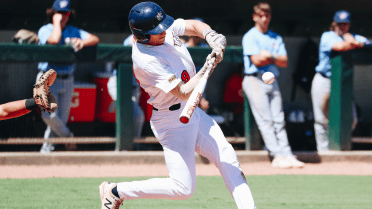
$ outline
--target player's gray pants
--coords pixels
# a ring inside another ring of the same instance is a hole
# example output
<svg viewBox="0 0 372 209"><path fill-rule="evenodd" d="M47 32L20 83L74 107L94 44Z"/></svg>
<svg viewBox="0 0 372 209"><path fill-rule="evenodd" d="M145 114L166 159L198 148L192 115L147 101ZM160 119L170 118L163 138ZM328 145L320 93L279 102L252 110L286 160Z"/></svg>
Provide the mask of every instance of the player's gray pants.
<svg viewBox="0 0 372 209"><path fill-rule="evenodd" d="M243 80L243 88L244 92L247 96L253 114L256 122L260 131L266 147L269 151L271 156L286 156L293 155L289 144L285 127L284 115L282 103L282 99L278 83L275 80L273 84L265 84L261 78L261 73L257 76L245 76Z"/></svg>
<svg viewBox="0 0 372 209"><path fill-rule="evenodd" d="M329 128L328 124L329 120L329 103L331 88L331 79L323 77L320 73L316 73L312 82L312 86L311 90L313 110L314 114L314 125L315 135L317 146L317 151L329 151L329 140L328 136ZM352 129L354 129L357 123L357 117L355 104L353 101L352 105L353 117L353 122Z"/></svg>
<svg viewBox="0 0 372 209"><path fill-rule="evenodd" d="M145 118L144 115L143 111L139 104L139 99L141 94L140 90L140 86L135 86L132 91L133 111L134 132L134 137L138 138L141 137L142 128L144 123ZM111 76L107 84L109 94L114 101L118 100L117 99L117 76Z"/></svg>
<svg viewBox="0 0 372 209"><path fill-rule="evenodd" d="M68 120L71 105L73 94L74 88L73 84L74 82L74 78L72 74L66 79L62 79L56 78L53 84L50 88L51 93L56 97L58 103L58 107L55 112L50 114L46 112L42 112L42 118L47 126L44 136L45 139L59 137L68 137L72 135L71 131L70 131L66 125ZM39 72L37 76L37 81L43 73Z"/></svg>

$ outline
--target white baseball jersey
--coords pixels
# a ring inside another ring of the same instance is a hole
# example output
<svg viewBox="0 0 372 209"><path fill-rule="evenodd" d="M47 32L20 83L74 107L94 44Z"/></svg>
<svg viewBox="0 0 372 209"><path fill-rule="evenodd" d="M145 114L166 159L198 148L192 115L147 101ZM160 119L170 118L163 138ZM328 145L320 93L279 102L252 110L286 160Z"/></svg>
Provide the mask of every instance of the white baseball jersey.
<svg viewBox="0 0 372 209"><path fill-rule="evenodd" d="M157 46L148 45L140 43L134 42L132 48L132 52L133 68L135 76L139 82L141 87L149 94L150 98L147 102L158 109L166 109L175 104L182 101L169 92L177 86L181 81L188 82L196 73L195 66L187 49L178 36L183 35L185 31L185 21L182 19L177 19L166 31L166 35L164 44Z"/></svg>

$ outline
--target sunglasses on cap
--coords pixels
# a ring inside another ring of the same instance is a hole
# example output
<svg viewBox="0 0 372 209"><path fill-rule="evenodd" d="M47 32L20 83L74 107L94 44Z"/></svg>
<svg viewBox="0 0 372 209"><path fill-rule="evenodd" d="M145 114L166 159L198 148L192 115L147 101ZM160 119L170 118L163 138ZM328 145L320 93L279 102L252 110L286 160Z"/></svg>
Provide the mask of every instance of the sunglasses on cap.
<svg viewBox="0 0 372 209"><path fill-rule="evenodd" d="M59 11L56 13L59 13L66 16L70 16L70 13L72 12L64 11Z"/></svg>

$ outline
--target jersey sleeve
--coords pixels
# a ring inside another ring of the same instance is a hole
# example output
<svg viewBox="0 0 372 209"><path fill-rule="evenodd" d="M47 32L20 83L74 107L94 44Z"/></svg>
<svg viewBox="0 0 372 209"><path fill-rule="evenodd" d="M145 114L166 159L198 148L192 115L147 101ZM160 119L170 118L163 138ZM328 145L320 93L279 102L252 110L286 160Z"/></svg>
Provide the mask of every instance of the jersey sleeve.
<svg viewBox="0 0 372 209"><path fill-rule="evenodd" d="M39 44L41 45L45 45L52 32L52 30L46 25L42 27L41 27L38 32Z"/></svg>
<svg viewBox="0 0 372 209"><path fill-rule="evenodd" d="M328 52L332 51L332 48L335 43L341 42L343 42L339 40L337 35L330 33L326 33L322 35L320 43L320 51L323 51Z"/></svg>
<svg viewBox="0 0 372 209"><path fill-rule="evenodd" d="M260 48L256 38L255 37L253 33L248 32L246 35L245 34L242 41L243 51L243 55L248 55L248 56L252 55L256 55L259 54Z"/></svg>
<svg viewBox="0 0 372 209"><path fill-rule="evenodd" d="M358 41L364 43L368 42L368 39L365 37L357 34L353 34L356 41Z"/></svg>
<svg viewBox="0 0 372 209"><path fill-rule="evenodd" d="M81 39L84 40L86 39L89 34L89 33L81 29L77 28L75 29L77 29Z"/></svg>
<svg viewBox="0 0 372 209"><path fill-rule="evenodd" d="M277 52L278 56L287 55L286 48L285 50L285 45L283 41L282 37L279 36L279 43L278 50Z"/></svg>
<svg viewBox="0 0 372 209"><path fill-rule="evenodd" d="M170 26L169 30L173 31L175 34L175 35L179 36L183 36L185 32L185 20L180 18L176 20L175 20L173 24Z"/></svg>
<svg viewBox="0 0 372 209"><path fill-rule="evenodd" d="M181 80L180 78L179 78L174 74L172 69L167 65L158 61L154 60L146 64L143 70L137 71L136 70L136 74L138 73L142 73L146 79L146 81L150 83L152 85L162 90L166 93L168 93L178 85Z"/></svg>

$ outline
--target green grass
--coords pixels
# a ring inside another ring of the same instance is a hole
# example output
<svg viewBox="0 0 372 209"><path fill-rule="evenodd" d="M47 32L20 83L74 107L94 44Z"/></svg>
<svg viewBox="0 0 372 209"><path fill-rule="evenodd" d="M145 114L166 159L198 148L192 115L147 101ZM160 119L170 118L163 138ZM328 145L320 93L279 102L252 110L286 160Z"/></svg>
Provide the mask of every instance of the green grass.
<svg viewBox="0 0 372 209"><path fill-rule="evenodd" d="M353 208L360 209L368 209L372 208L372 176L319 176L297 175L275 175L273 176L247 176L247 180L252 191L256 205L258 209L347 209ZM80 209L85 208L87 209L100 208L100 203L98 187L103 180L107 180L113 182L124 181L141 180L147 178L47 178L45 179L0 179L0 208L5 209L16 208L39 209L43 208L48 209L73 209ZM230 194L226 188L221 177L197 177L197 188L192 198L188 200L133 200L124 202L124 208L142 209L146 208L157 209L183 209L187 208L198 209L207 208L216 209L237 208Z"/></svg>

